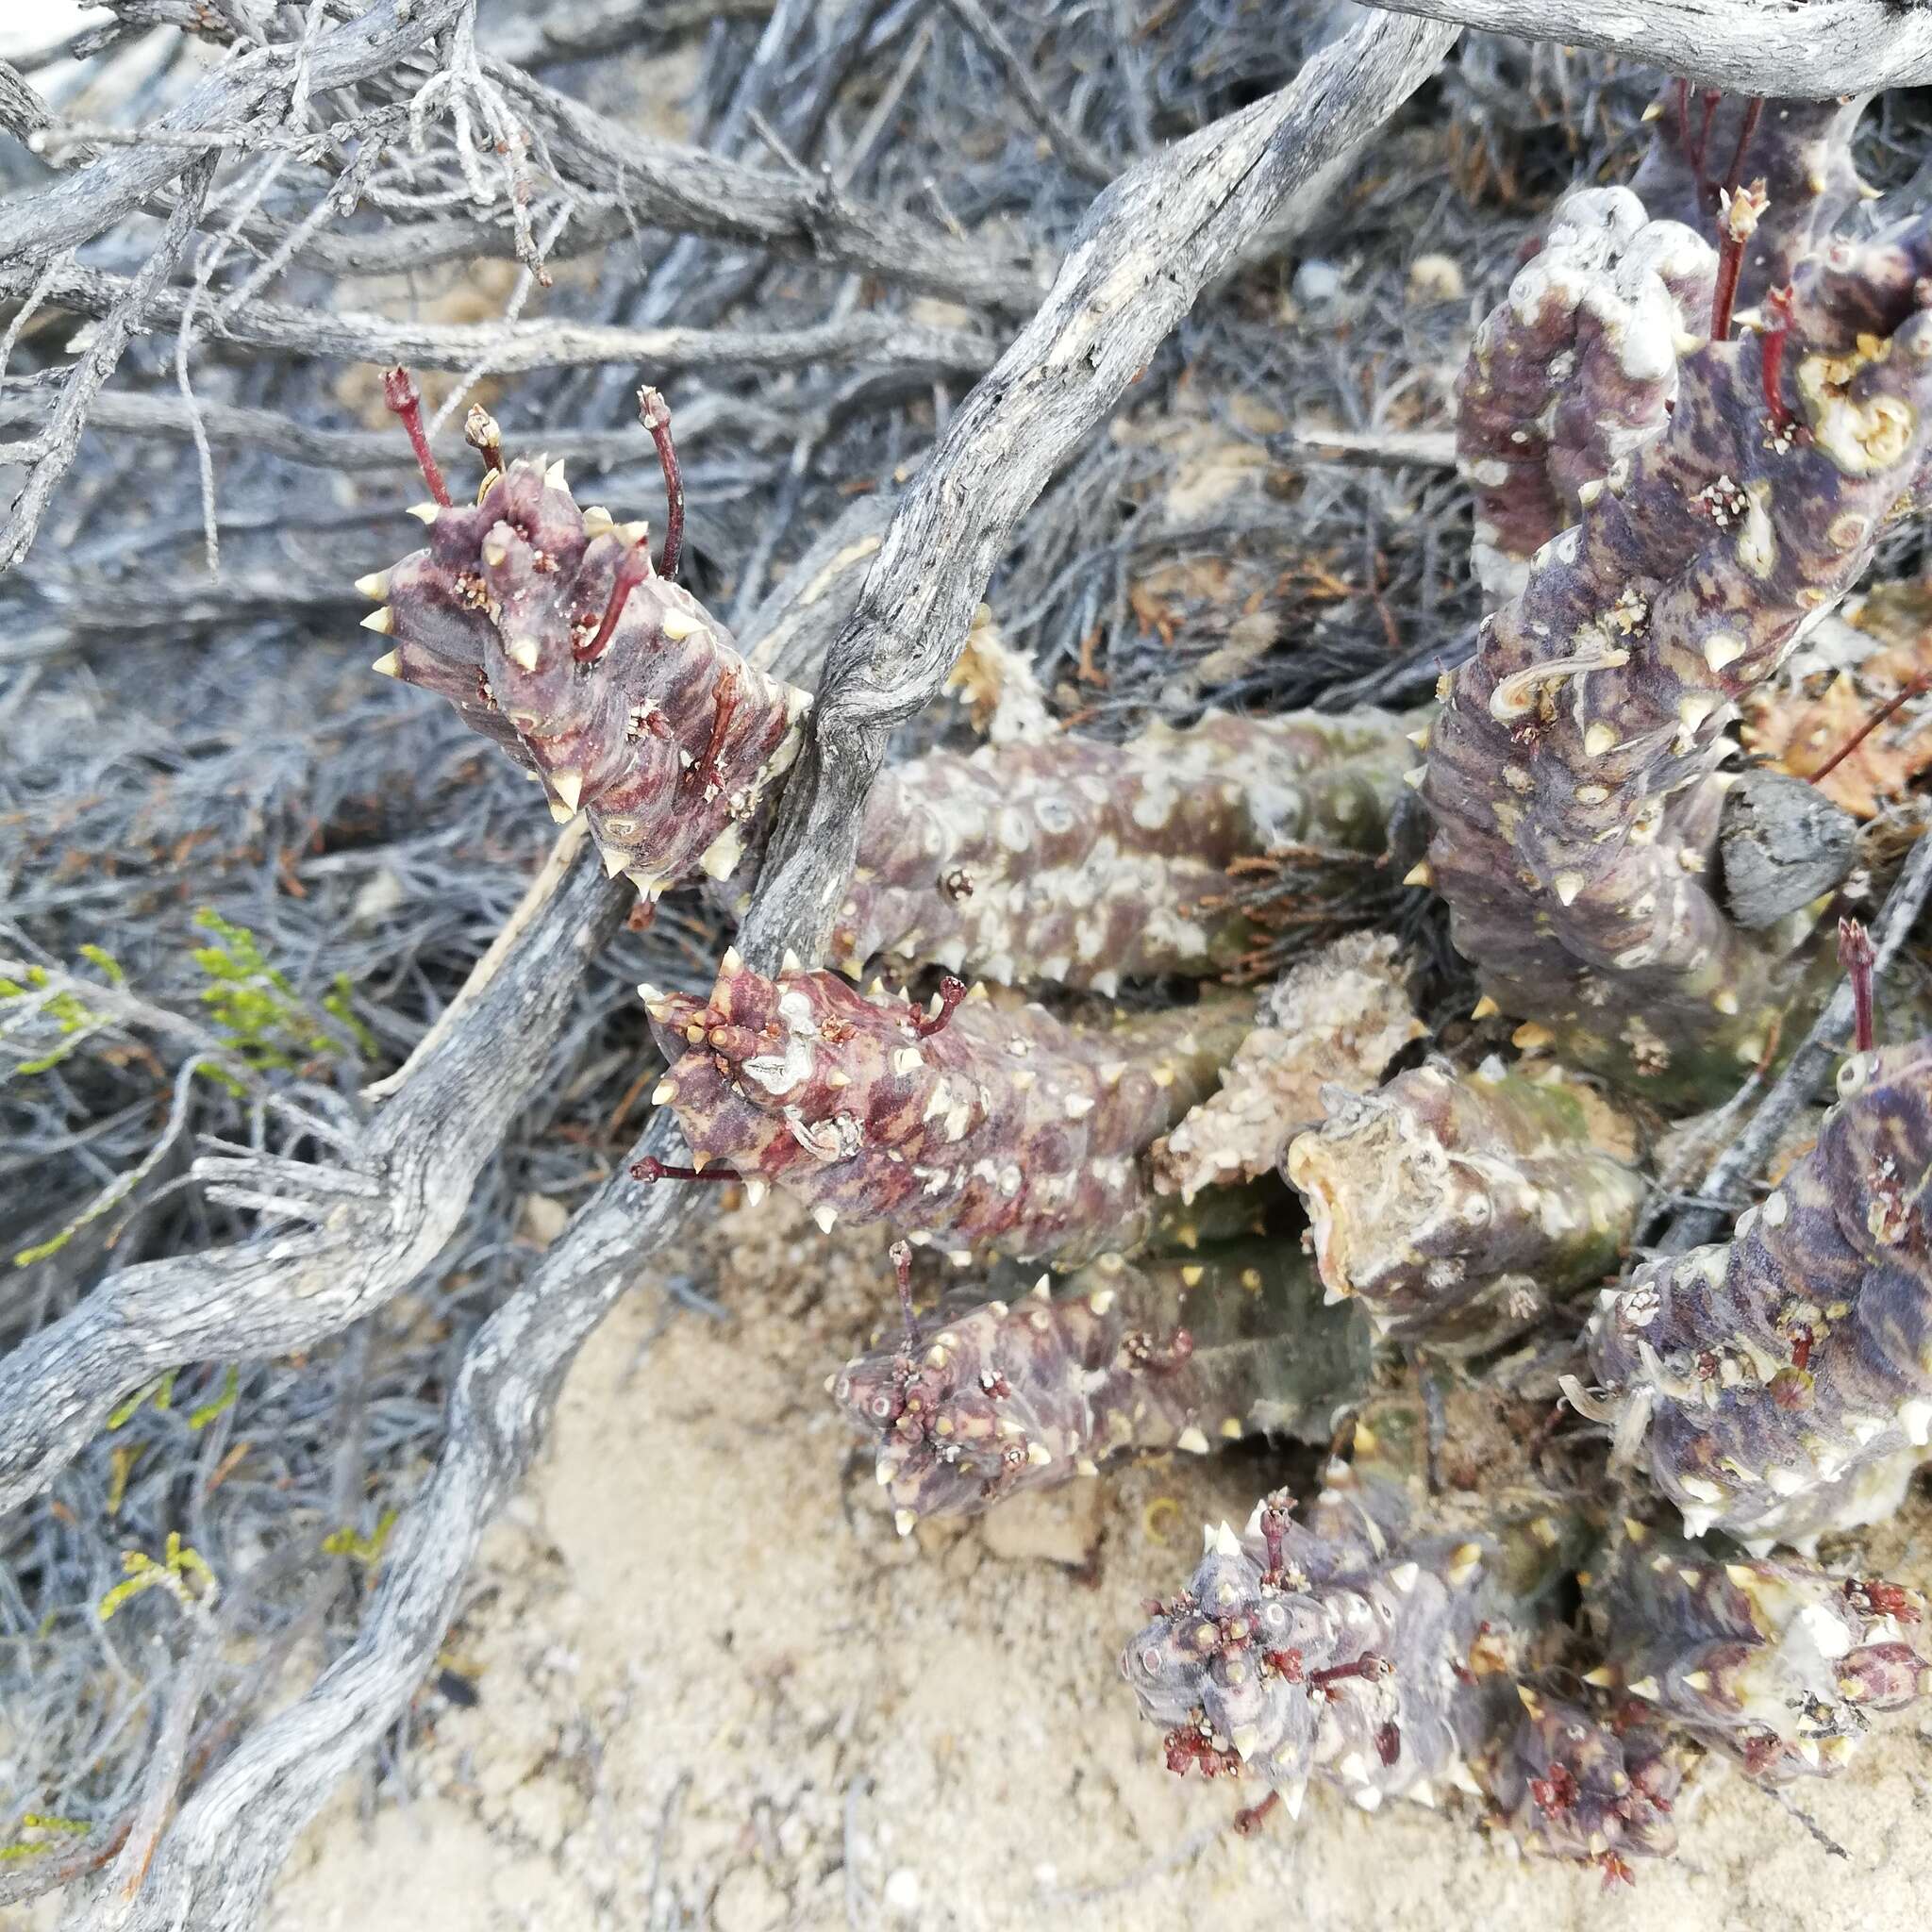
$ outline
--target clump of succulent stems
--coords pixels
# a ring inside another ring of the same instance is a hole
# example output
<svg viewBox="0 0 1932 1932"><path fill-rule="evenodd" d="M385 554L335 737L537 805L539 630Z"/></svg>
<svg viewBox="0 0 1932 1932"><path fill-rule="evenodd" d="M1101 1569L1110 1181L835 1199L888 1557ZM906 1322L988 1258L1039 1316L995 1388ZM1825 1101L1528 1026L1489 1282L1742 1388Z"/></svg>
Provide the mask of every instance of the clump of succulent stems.
<svg viewBox="0 0 1932 1932"><path fill-rule="evenodd" d="M865 301L808 339L759 332L786 374L751 413L730 386L678 406L684 442L757 420L739 461L783 491L723 504L715 529L758 528L729 567L730 625L684 581L685 470L663 395L636 391L667 494L662 541L572 489L575 431L541 455L478 405L461 425L480 479L453 488L407 369L382 384L426 488L416 547L361 581L386 675L440 695L576 829L398 1092L425 1091L481 1007L533 1059L504 1112L525 1107L592 957L630 914L645 1006L588 1023L658 1111L540 1282L490 1322L498 1374L560 1367L628 1227L675 1232L709 1205L775 1215L778 1196L889 1256L898 1286L826 1380L901 1533L1165 1457L1164 1482L1237 1440L1262 1497L1151 1605L1120 1669L1174 1772L1241 1790L1230 1826L1252 1832L1323 1788L1370 1811L1408 1797L1620 1884L1687 1835L1678 1794L1716 1761L1767 1786L1837 1771L1865 1731L1932 1688L1922 1596L1835 1542L1895 1510L1932 1446L1931 1046L1881 974L1924 889L1911 858L1874 944L1862 924L1914 826L1875 796L1862 832L1794 804L1795 773L1743 772L1731 720L1783 704L1812 653L1851 648L1835 614L1923 484L1932 435L1932 219L1833 232L1861 195L1849 142L1862 102L1733 99L1678 81L1658 94L1636 178L1558 198L1474 339L1457 391L1457 455L1474 501L1470 639L1447 631L1438 544L1380 517L1367 591L1374 651L1292 635L1257 653L1269 591L1234 618L1191 587L1155 595L1144 558L1174 536L1140 491L1140 444L1052 447L1074 487L1020 497L1011 371L951 416L926 470L906 459L934 376L991 367L1047 244L993 261L959 329L868 308L895 258L843 197L832 222L774 174L737 169L795 215L787 244L827 251ZM384 1086L355 1166L211 1156L209 1204L315 1220L328 1243L363 1214L389 1274L410 1280L500 1145L454 1102L438 1118L463 1154L415 1182ZM8 970L0 1019L58 1089L76 1041L155 1017L102 950ZM932 572L868 501L790 581L787 652L757 606L790 531L826 523L833 430L928 514L991 423L1009 439L934 522ZM1003 546L1011 563L987 597L1038 658L988 643L973 723L871 769L943 671ZM484 1485L514 1479L535 1438L487 1369L459 1382L452 1457L503 1448ZM516 891L515 811L461 758L462 853ZM1270 873L1307 884L1333 945L1292 952L1251 886ZM1297 483L1308 557L1345 555L1360 506L1312 475ZM891 322L881 384L808 375L844 327ZM1083 231L1057 290L1097 250L1116 288L1165 300L1107 220ZM427 1535L384 1570L371 1627L414 1624ZM1658 1145L1731 1147L1674 1222ZM64 252L33 268L31 300L80 301L113 279ZM1906 664L1892 697L1812 774L1826 778L1932 676ZM132 287L75 354L80 386L151 291ZM168 1379L125 1391L108 1430L164 1427ZM15 1261L63 1267L119 1194ZM290 1068L221 1058L225 1078L270 1108ZM354 1427L367 1352L347 1347L341 1406L306 1435ZM935 233L912 284L947 291L969 258ZM223 1367L187 1427L222 1427L245 1372ZM116 1482L164 1514L166 1483L124 1444ZM1120 169L1057 124L1047 140L1078 179ZM998 499L999 541L965 560L955 540ZM381 1529L335 1528L323 1549L375 1562ZM1122 511L1097 549L1065 517L1100 500ZM1263 959L1290 968L1260 998L1224 984ZM125 1610L208 1614L200 1584ZM326 1010L360 1051L374 1037L342 990ZM244 291L230 303L237 344L272 321ZM349 744L327 843L367 769ZM1061 365L1071 395L1110 353L1101 341ZM513 242L541 280L530 208L517 201ZM191 425L204 453L243 412L217 409ZM336 1145L305 1088L293 1132ZM415 794L380 807L421 841ZM576 423L617 396L585 376ZM1807 1112L1848 1037L1829 1109ZM135 1259L102 1292L149 1292ZM566 863L583 839L614 885ZM168 233L201 207L186 174ZM703 893L645 932L660 896ZM477 67L475 110L508 97ZM156 1537L184 1577L204 1557ZM756 455L769 416L785 462Z"/></svg>
<svg viewBox="0 0 1932 1932"><path fill-rule="evenodd" d="M496 425L475 410L466 434L488 466L475 510L456 508L425 443L413 381L395 370L388 386L436 500L413 512L432 525L431 545L360 586L386 602L366 623L395 641L376 669L448 696L466 721L537 773L561 820L586 810L609 871L625 873L652 898L700 872L722 881L761 842L810 701L747 664L722 625L674 583L681 547L685 495L666 404L655 388L640 390L640 419L656 441L669 503L665 543L654 569L644 527L575 504L559 463L505 461ZM1123 747L1072 732L959 753L934 751L886 772L867 807L854 877L831 938L834 959L855 974L870 961L935 962L999 983L1057 983L1112 994L1124 977L1211 974L1232 964L1255 938L1248 922L1223 903L1229 864L1309 840L1339 854L1379 851L1407 758L1405 720L1366 709L1341 719L1307 713L1257 720L1214 712L1178 732L1158 723Z"/></svg>
<svg viewBox="0 0 1932 1932"><path fill-rule="evenodd" d="M1932 223L1853 245L1827 237L1850 198L1849 109L1693 94L1665 93L1638 186L1572 193L1475 341L1458 391L1459 458L1477 494L1476 561L1493 608L1424 726L1389 713L1205 718L1109 745L1049 726L893 766L874 791L829 946L841 971L945 969L928 1004L788 957L768 975L729 951L705 994L641 989L690 1163L642 1157L635 1178L786 1189L818 1220L888 1225L902 1312L826 1385L874 1452L899 1530L1086 1476L1124 1458L1271 1431L1322 1440L1337 1408L1368 1407L1305 1511L1267 1496L1242 1532L1209 1526L1202 1564L1124 1652L1122 1666L1175 1771L1260 1782L1241 1830L1325 1780L1366 1807L1459 1789L1531 1850L1598 1864L1610 1883L1675 1844L1671 1803L1701 1747L1766 1780L1836 1768L1867 1715L1915 1702L1927 1679L1911 1593L1766 1553L1890 1512L1932 1440L1932 1384L1907 1339L1932 1329L1920 1188L1932 1160L1932 1047L1874 1044L1872 946L1855 920L1839 924L1856 1039L1818 1141L1719 1245L1628 1267L1658 1114L1720 1096L1794 1037L1831 979L1823 906L1797 893L1730 915L1719 852L1732 709L1852 586L1924 456L1932 385ZM425 463L432 541L381 585L394 672L440 690L592 824L608 860L654 894L699 869L724 878L759 842L808 702L754 671L704 609L675 588L683 492L662 397L639 392L672 504L664 553L570 496L560 467L510 459L480 410L466 432L489 467L475 511L452 507L400 373L388 391ZM1507 1341L1582 1326L1596 1387L1565 1384L1699 1537L1733 1536L1735 1556L1624 1519L1592 1552L1591 1511L1534 1493L1448 1528L1433 1522L1437 1417L1371 1396L1377 1345L1475 1363ZM1391 941L1350 939L1290 973L1260 1008L1213 991L1177 1000L1174 977L1212 978L1254 944L1224 879L1274 846L1383 848L1411 737L1431 842L1406 882L1436 890L1485 988L1471 1024L1507 1019L1519 1058L1438 1056L1382 1078L1420 1026ZM919 1313L911 1275L918 1244L965 1266L1041 1256L1075 1272L1014 1294L958 1284ZM1567 1646L1548 1606L1565 1574L1582 1578L1591 1664L1579 1701L1539 1681ZM1289 1198L1264 1186L1277 1167L1307 1210L1308 1260L1269 1230ZM1161 1192L1230 1205L1214 1238L1161 1210ZM1091 998L1164 980L1169 1005L1116 1010Z"/></svg>

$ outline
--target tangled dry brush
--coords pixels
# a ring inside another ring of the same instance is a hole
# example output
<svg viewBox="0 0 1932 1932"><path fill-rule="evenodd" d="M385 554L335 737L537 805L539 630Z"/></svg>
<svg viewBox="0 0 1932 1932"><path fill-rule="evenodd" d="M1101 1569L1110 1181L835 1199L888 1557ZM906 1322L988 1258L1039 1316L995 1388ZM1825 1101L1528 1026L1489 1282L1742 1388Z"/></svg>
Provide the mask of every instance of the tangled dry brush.
<svg viewBox="0 0 1932 1932"><path fill-rule="evenodd" d="M15 499L0 545L7 1275L0 1284L0 1901L97 1874L75 1910L91 1925L245 1925L298 1831L358 1759L400 1754L482 1528L528 1469L574 1353L629 1280L725 1196L878 1227L881 1327L831 1387L903 1531L1155 1453L1263 1440L1274 1487L1124 1635L1121 1671L1175 1772L1237 1781L1243 1829L1324 1780L1369 1808L1407 1796L1618 1881L1676 1844L1674 1799L1717 1758L1771 1786L1837 1772L1874 1720L1932 1691L1925 1603L1858 1556L1932 1451L1932 1066L1916 920L1932 877L1921 803L1932 628L1917 531L1932 445L1932 225L1918 160L1932 26L1878 0L1834 0L1828 47L1754 8L1531 8L1566 48L1508 39L1512 6L984 8L978 0L476 8L465 0L112 0L102 24L0 75L0 401ZM332 1660L292 1706L257 1721L262 1690L318 1644Z"/></svg>

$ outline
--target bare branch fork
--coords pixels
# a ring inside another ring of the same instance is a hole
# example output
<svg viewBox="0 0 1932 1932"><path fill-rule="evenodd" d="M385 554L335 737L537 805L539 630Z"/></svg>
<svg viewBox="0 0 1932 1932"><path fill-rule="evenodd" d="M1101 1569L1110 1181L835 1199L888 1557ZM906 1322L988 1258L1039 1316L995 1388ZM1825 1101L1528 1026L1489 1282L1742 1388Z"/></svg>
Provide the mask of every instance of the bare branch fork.
<svg viewBox="0 0 1932 1932"><path fill-rule="evenodd" d="M382 1109L345 1166L311 1166L262 1158L203 1161L198 1172L256 1206L271 1195L306 1219L228 1248L140 1264L111 1275L69 1315L42 1329L0 1359L0 1517L37 1492L84 1447L121 1399L170 1367L213 1355L253 1357L308 1347L382 1305L417 1277L460 1224L475 1177L539 1084L589 961L627 910L623 889L606 885L593 863L557 885L517 950L393 1101Z"/></svg>
<svg viewBox="0 0 1932 1932"><path fill-rule="evenodd" d="M1357 145L1437 67L1454 29L1378 20L1364 24L1308 65L1291 87L1132 170L1094 205L1041 311L968 401L891 524L827 669L809 768L788 791L774 857L760 880L745 938L754 958L774 961L788 944L815 953L850 864L858 817L892 722L910 715L940 688L1011 530L1061 460L1099 421L1198 293L1289 192L1323 164ZM646 1256L675 1235L706 1197L617 1178L604 1186L472 1343L452 1396L447 1446L391 1547L378 1591L355 1644L299 1701L252 1734L180 1810L135 1899L99 1894L80 1921L89 1927L234 1929L249 1926L294 1838L358 1757L405 1708L442 1640L484 1524L531 1466L562 1373ZM378 1123L383 1126L440 1068L454 1069L458 1041L529 1040L529 1031L482 1017L513 988L558 971L555 922L547 913ZM0 1406L38 1405L92 1302L38 1344L39 1374L0 1385ZM559 892L581 947L613 913L607 894L577 872ZM72 1426L15 1465L27 1493L74 1434ZM671 1128L656 1120L633 1153L639 1158L671 1152ZM123 1363L158 1352L153 1338L103 1344ZM108 1324L142 1326L143 1308L121 1295ZM447 1085L437 1100L443 1133L463 1109Z"/></svg>

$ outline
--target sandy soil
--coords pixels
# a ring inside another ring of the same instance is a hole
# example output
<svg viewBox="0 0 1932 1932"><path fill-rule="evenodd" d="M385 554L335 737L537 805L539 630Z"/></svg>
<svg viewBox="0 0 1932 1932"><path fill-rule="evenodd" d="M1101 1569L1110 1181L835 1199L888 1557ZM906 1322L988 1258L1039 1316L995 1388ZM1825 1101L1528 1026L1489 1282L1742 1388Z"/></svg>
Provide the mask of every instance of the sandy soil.
<svg viewBox="0 0 1932 1932"><path fill-rule="evenodd" d="M1394 1806L1372 1819L1330 1792L1313 1792L1300 1823L1243 1840L1224 1829L1235 1794L1168 1776L1115 1672L1113 1657L1148 1592L1172 1587L1192 1563L1201 1518L1242 1517L1270 1472L1255 1456L1149 1464L1050 1498L1022 1498L967 1530L898 1540L821 1383L882 1313L890 1287L876 1241L824 1241L774 1203L723 1224L719 1255L690 1263L733 1316L667 1315L661 1288L642 1280L576 1365L540 1474L488 1541L475 1598L443 1659L475 1685L472 1708L425 1690L431 1736L411 1759L418 1793L360 1820L347 1798L307 1837L275 1898L274 1932L601 1932L605 1927L1113 1928L1859 1928L1906 1925L1932 1913L1931 1761L1910 1729L1874 1740L1843 1779L1803 1790L1798 1803L1847 1853L1836 1858L1774 1800L1716 1771L1681 1805L1683 1852L1608 1900L1592 1874L1521 1858L1483 1837L1471 1811ZM1932 1516L1921 1506L1882 1538L1873 1566L1922 1584L1932 1565Z"/></svg>

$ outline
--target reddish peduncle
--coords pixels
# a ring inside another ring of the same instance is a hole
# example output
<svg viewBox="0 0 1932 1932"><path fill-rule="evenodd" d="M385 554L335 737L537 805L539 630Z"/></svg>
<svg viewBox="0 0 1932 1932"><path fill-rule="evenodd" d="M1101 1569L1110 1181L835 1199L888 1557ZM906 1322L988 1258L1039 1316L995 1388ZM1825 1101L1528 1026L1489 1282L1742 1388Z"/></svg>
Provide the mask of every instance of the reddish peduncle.
<svg viewBox="0 0 1932 1932"><path fill-rule="evenodd" d="M447 508L452 502L443 475L431 450L423 418L421 394L410 371L399 364L387 371L383 379L384 404L400 419L410 442L423 475L436 504Z"/></svg>

